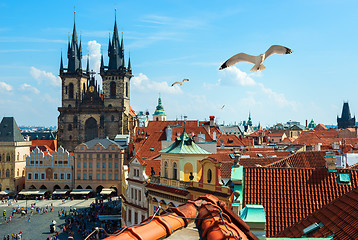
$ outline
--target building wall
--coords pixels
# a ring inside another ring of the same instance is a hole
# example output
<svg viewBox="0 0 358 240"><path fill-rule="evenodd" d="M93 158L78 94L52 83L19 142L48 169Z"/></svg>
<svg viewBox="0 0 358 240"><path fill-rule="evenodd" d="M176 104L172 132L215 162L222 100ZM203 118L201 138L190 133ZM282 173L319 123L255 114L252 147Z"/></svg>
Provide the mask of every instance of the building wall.
<svg viewBox="0 0 358 240"><path fill-rule="evenodd" d="M118 195L124 194L126 190L126 186L123 185L123 163L125 151L115 144L110 145L107 149L98 143L89 150L85 144L80 144L75 150L75 183L74 187L77 188L80 186L84 189L89 187L95 191L101 188L107 188L116 187Z"/></svg>
<svg viewBox="0 0 358 240"><path fill-rule="evenodd" d="M24 187L25 169L26 163L25 159L30 153L31 141L26 141L22 142L0 142L0 154L1 158L0 163L0 190L10 190L16 192L21 191Z"/></svg>
<svg viewBox="0 0 358 240"><path fill-rule="evenodd" d="M73 173L74 157L67 152L63 147L59 147L57 151L53 152L51 156L50 154L45 155L42 151L37 148L34 149L26 159L26 172L25 189L46 189L52 191L56 189L73 189Z"/></svg>

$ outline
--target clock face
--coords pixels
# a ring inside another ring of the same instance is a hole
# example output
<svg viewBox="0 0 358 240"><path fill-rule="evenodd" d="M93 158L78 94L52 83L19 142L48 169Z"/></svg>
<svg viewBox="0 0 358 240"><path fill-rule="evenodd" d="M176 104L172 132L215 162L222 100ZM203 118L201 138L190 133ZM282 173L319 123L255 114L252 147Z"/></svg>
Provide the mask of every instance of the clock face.
<svg viewBox="0 0 358 240"><path fill-rule="evenodd" d="M90 86L89 89L89 90L91 93L94 92L94 86Z"/></svg>

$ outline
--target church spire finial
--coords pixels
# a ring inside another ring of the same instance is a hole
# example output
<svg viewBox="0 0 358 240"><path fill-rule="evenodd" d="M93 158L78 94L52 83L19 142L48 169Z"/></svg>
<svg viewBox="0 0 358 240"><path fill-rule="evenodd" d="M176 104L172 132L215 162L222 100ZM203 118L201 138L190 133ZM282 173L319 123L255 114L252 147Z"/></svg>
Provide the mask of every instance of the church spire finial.
<svg viewBox="0 0 358 240"><path fill-rule="evenodd" d="M132 72L131 64L130 57L130 51L129 53L128 66L128 71Z"/></svg>
<svg viewBox="0 0 358 240"><path fill-rule="evenodd" d="M60 68L60 76L62 74L64 69L63 68L63 63L62 52L62 48L61 50L61 55Z"/></svg>

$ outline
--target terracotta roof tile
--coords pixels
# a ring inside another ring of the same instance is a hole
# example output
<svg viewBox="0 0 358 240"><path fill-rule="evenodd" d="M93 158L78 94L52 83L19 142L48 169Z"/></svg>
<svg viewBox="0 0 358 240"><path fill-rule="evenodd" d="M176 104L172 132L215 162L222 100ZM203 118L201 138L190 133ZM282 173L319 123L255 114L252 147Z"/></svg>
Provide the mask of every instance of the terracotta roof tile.
<svg viewBox="0 0 358 240"><path fill-rule="evenodd" d="M266 236L271 237L288 227L306 217L313 212L356 187L358 182L358 170L338 169L337 173L331 172L324 168L316 169L282 168L252 167L248 167L244 169L244 205L249 204L260 204L264 206L266 217ZM341 173L349 173L351 177L351 185L337 184L337 174Z"/></svg>
<svg viewBox="0 0 358 240"><path fill-rule="evenodd" d="M319 124L313 129L318 130L325 130L328 128L326 126L322 124Z"/></svg>
<svg viewBox="0 0 358 240"><path fill-rule="evenodd" d="M177 188L163 185L159 184L152 183L148 183L146 186L147 189L151 189L163 191L183 196L186 196L190 193L186 190Z"/></svg>
<svg viewBox="0 0 358 240"><path fill-rule="evenodd" d="M310 237L326 237L334 235L333 240L354 239L358 239L358 188L356 188L351 191L336 199L327 205L314 212L299 222L287 228L283 231L277 234L276 237L290 237L299 238L303 236L303 229L315 223L321 223L324 225L315 232Z"/></svg>
<svg viewBox="0 0 358 240"><path fill-rule="evenodd" d="M306 151L302 152L297 152L281 160L276 162L269 165L269 167L289 167L287 166L294 168L324 168L326 165L325 157L326 153L325 151Z"/></svg>

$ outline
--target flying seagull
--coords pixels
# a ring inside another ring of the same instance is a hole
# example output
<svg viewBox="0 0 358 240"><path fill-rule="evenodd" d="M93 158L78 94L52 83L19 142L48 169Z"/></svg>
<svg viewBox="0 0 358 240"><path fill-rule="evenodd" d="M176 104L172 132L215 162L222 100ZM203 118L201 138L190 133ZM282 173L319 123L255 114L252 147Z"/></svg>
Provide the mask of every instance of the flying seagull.
<svg viewBox="0 0 358 240"><path fill-rule="evenodd" d="M170 86L173 86L177 84L180 86L182 86L182 85L185 81L189 81L189 79L184 79L180 82L175 82Z"/></svg>
<svg viewBox="0 0 358 240"><path fill-rule="evenodd" d="M224 104L221 108L221 110L223 110L225 106Z"/></svg>
<svg viewBox="0 0 358 240"><path fill-rule="evenodd" d="M243 53L240 53L235 55L222 64L219 69L220 70L224 69L233 65L239 62L248 62L254 64L254 67L249 71L255 72L264 70L266 67L262 64L265 59L274 54L289 54L293 52L292 50L286 47L278 45L273 45L263 54L258 55L260 56L254 56Z"/></svg>

